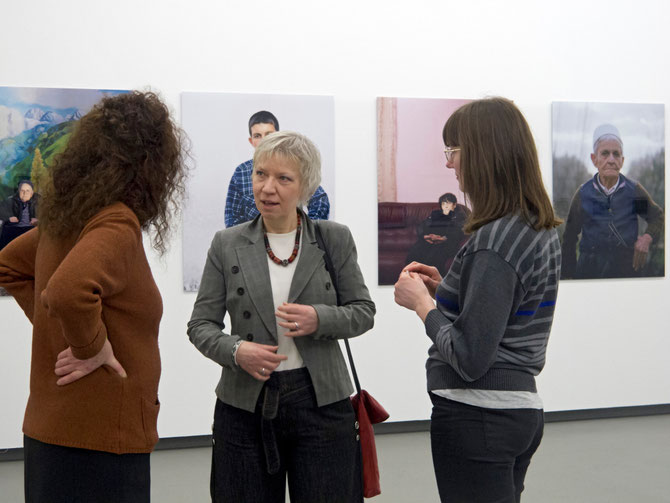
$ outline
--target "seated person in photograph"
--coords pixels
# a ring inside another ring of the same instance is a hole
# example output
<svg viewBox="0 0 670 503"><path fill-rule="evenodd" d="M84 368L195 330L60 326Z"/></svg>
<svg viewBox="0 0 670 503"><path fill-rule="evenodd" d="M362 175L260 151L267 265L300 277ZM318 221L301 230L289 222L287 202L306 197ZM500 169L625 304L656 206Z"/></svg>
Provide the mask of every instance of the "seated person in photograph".
<svg viewBox="0 0 670 503"><path fill-rule="evenodd" d="M0 249L4 248L7 244L20 235L28 231L37 225L37 219L36 214L39 198L39 194L35 193L32 182L28 180L20 180L17 192L10 200L10 206L11 214L2 227L2 231L0 234Z"/></svg>
<svg viewBox="0 0 670 503"><path fill-rule="evenodd" d="M9 218L13 215L13 202L14 196L10 196L0 201L0 228L2 227L3 223L7 223Z"/></svg>
<svg viewBox="0 0 670 503"><path fill-rule="evenodd" d="M229 185L225 207L225 227L230 227L254 219L259 213L253 197L251 176L253 169L253 160L249 160L236 167ZM260 111L255 113L250 117L248 125L249 135L248 141L254 148L269 134L280 130L277 118L269 111ZM330 207L328 196L320 185L307 203L307 211L309 218L328 220Z"/></svg>
<svg viewBox="0 0 670 503"><path fill-rule="evenodd" d="M446 263L449 258L453 258L459 249L464 238L463 226L467 217L466 209L458 205L456 196L451 193L445 193L439 199L440 209L432 211L430 216L417 227L417 242L409 249L406 263L417 262L436 267L442 276L446 274Z"/></svg>
<svg viewBox="0 0 670 503"><path fill-rule="evenodd" d="M608 123L597 127L594 133L591 159L597 171L593 178L582 185L575 194L571 203L563 237L562 251L563 261L561 278L568 279L615 278L640 276L646 261L650 246L653 242L657 242L664 229L664 211L654 202L649 194L641 184L620 174L624 161L622 140L618 128ZM639 236L638 216L648 223L645 233ZM576 254L577 240L580 235L578 259Z"/></svg>

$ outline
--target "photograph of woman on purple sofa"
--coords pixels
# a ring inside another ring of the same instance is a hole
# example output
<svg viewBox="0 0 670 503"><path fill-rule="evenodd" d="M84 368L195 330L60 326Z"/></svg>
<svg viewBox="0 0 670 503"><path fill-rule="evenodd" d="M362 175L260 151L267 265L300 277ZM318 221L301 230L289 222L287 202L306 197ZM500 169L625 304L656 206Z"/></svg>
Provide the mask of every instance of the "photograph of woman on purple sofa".
<svg viewBox="0 0 670 503"><path fill-rule="evenodd" d="M442 195L438 201L440 209L432 211L430 215L416 228L417 240L408 252L406 263L417 262L436 267L441 275L445 275L452 259L461 247L466 236L463 231L463 227L469 213L467 207L459 205L455 195L449 192Z"/></svg>
<svg viewBox="0 0 670 503"><path fill-rule="evenodd" d="M411 98L377 98L378 149L378 285L393 285L404 266L414 260L433 265L446 274L454 256L467 239L461 229L469 210L453 171L446 168L441 133L443 125L452 112L471 100Z"/></svg>

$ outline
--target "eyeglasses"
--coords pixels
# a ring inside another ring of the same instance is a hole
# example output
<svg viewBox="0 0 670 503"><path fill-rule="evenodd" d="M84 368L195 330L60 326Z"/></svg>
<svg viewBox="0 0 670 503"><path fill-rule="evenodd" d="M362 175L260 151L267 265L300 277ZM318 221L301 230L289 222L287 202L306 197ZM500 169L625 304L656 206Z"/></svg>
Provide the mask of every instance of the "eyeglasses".
<svg viewBox="0 0 670 503"><path fill-rule="evenodd" d="M461 150L461 148L459 147L448 147L444 149L444 151L447 162L451 162L453 159L454 153Z"/></svg>

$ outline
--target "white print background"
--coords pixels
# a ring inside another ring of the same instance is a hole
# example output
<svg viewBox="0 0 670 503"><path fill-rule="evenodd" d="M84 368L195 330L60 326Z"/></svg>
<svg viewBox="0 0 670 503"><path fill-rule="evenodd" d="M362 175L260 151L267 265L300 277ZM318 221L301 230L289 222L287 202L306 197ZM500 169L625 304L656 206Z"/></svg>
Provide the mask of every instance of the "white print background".
<svg viewBox="0 0 670 503"><path fill-rule="evenodd" d="M657 153L664 145L665 138L664 119L664 104L602 103L554 102L552 106L552 148L554 156L569 155L575 156L584 163L595 174L595 169L589 156L593 151L593 133L600 124L612 124L619 130L623 144L623 151L625 162L621 172L625 175L629 166L638 158Z"/></svg>
<svg viewBox="0 0 670 503"><path fill-rule="evenodd" d="M334 113L333 98L325 96L259 95L224 93L183 93L181 101L182 109L182 126L190 138L195 168L192 172L188 188L188 195L183 214L183 259L184 291L197 292L205 262L206 254L214 234L224 227L224 213L227 191L232 174L238 165L252 158L254 150L248 141L248 122L251 115L262 110L270 111L276 116L281 131L295 131L304 134L316 144L322 156L322 186L328 195L331 205L329 218L333 220L335 195L334 190Z"/></svg>

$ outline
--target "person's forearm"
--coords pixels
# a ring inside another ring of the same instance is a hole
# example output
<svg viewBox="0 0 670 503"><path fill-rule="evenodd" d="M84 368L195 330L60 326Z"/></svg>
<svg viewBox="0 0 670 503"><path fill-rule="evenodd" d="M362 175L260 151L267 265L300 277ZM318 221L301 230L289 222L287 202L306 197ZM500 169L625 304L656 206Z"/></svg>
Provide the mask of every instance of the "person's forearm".
<svg viewBox="0 0 670 503"><path fill-rule="evenodd" d="M434 303L431 298L426 298L421 300L421 302L417 306L415 310L418 317L425 323L426 318L429 312L436 308Z"/></svg>
<svg viewBox="0 0 670 503"><path fill-rule="evenodd" d="M650 208L647 222L648 222L646 233L651 237L653 241L657 241L662 234L664 229L664 215L662 210L653 202L650 204Z"/></svg>
<svg viewBox="0 0 670 503"><path fill-rule="evenodd" d="M374 324L374 316L376 312L376 308L373 302L369 299L360 299L341 306L334 305L318 304L311 305L316 310L319 321L318 327L313 336L316 339L324 338L327 339L341 339L355 337L364 333L371 329Z"/></svg>
<svg viewBox="0 0 670 503"><path fill-rule="evenodd" d="M218 325L205 319L191 319L188 324L187 334L192 344L205 356L222 366L226 366L233 369L238 368L233 356L233 348L235 343L239 338L223 332L223 325Z"/></svg>

